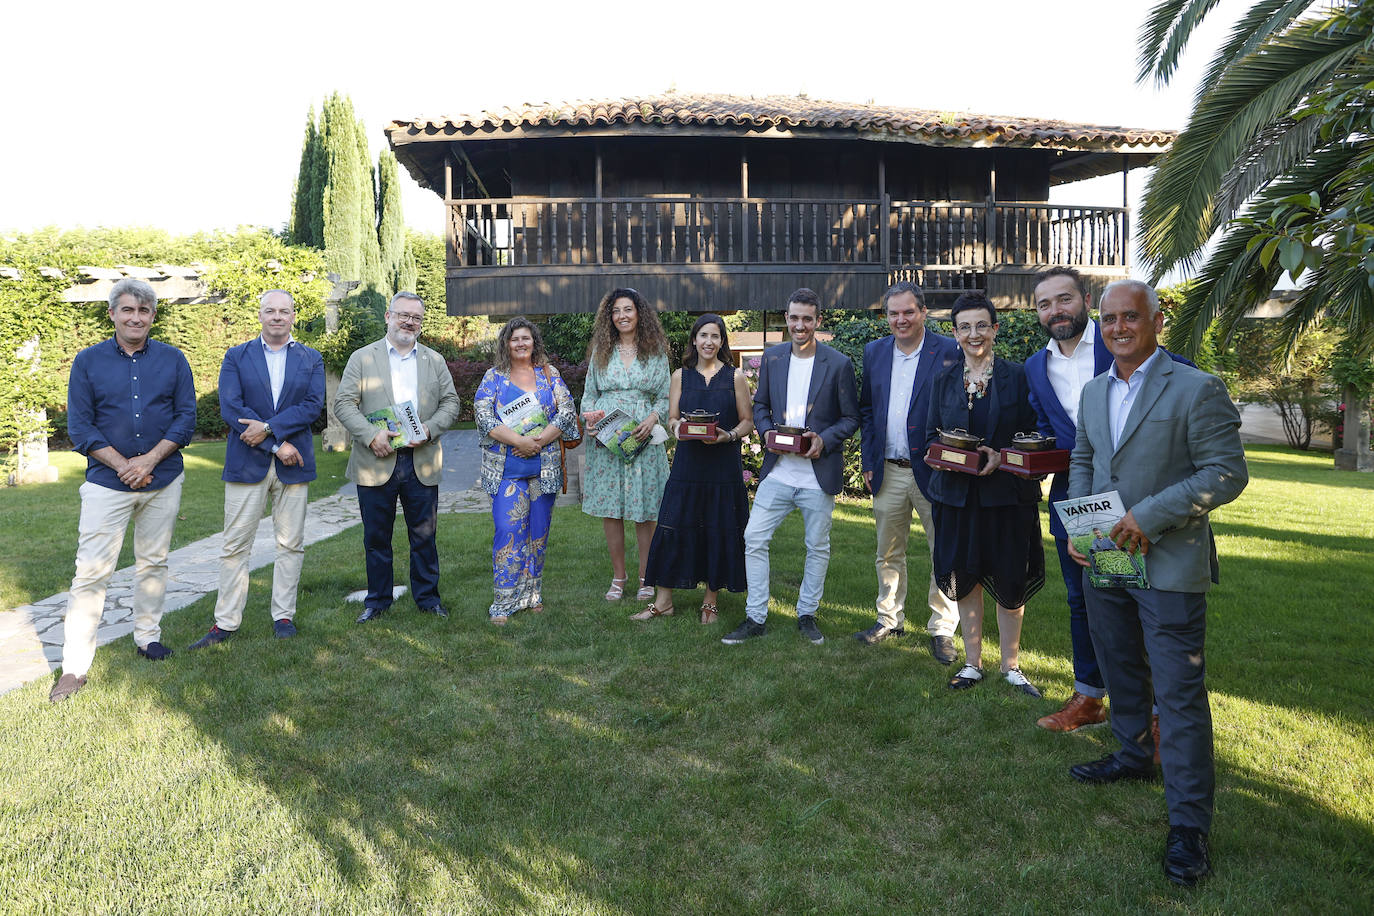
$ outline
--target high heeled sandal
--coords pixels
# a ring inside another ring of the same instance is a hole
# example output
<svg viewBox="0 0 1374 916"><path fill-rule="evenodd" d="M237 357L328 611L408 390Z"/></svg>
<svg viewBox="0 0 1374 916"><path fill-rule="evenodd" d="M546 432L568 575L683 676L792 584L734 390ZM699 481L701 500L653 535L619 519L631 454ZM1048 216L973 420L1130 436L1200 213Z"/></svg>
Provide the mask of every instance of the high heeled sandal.
<svg viewBox="0 0 1374 916"><path fill-rule="evenodd" d="M654 603L650 603L645 609L631 616L631 620L645 621L658 617L663 617L672 616L675 612L675 607L671 604L665 609L659 609Z"/></svg>
<svg viewBox="0 0 1374 916"><path fill-rule="evenodd" d="M613 578L611 585L604 597L606 601L617 601L624 597L624 585L627 581L628 577L621 578Z"/></svg>
<svg viewBox="0 0 1374 916"><path fill-rule="evenodd" d="M640 587L636 596L637 600L643 601L648 600L654 600L656 591L654 586L646 586L644 577L640 577Z"/></svg>
<svg viewBox="0 0 1374 916"><path fill-rule="evenodd" d="M703 603L700 609L700 623L704 625L715 623L718 617L718 609L716 605L711 603Z"/></svg>

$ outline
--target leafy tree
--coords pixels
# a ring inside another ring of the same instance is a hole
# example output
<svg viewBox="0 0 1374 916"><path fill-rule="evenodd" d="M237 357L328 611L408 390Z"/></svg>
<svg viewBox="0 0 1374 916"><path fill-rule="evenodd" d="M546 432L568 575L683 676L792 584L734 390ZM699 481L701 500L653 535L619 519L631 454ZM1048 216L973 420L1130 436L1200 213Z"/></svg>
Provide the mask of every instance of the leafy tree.
<svg viewBox="0 0 1374 916"><path fill-rule="evenodd" d="M1169 346L1195 354L1214 320L1229 333L1255 301L1265 298L1285 271L1304 284L1282 323L1281 349L1292 355L1301 336L1324 319L1348 338L1358 357L1374 353L1374 103L1374 4L1349 0L1314 5L1308 0L1256 0L1214 56L1187 124L1147 185L1141 216L1144 252L1156 277L1177 266L1197 271L1170 325ZM1215 0L1164 0L1153 9L1142 32L1140 79L1168 83L1191 34L1215 5ZM1206 245L1220 233L1209 253Z"/></svg>

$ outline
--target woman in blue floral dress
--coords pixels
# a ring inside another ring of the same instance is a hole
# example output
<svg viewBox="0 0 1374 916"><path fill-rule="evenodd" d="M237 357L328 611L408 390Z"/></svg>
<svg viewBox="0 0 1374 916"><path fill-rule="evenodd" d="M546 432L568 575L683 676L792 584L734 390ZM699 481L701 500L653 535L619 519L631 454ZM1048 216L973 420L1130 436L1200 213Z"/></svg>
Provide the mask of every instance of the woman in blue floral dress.
<svg viewBox="0 0 1374 916"><path fill-rule="evenodd" d="M582 406L589 444L583 486L583 512L601 518L613 569L613 581L605 596L609 602L622 598L627 580L624 521L634 521L639 559L639 598L652 599L655 591L643 584L645 564L669 470L664 445L649 443L654 428L667 416L670 379L667 342L654 307L636 290L618 287L606 295L599 304L588 352L589 360ZM598 424L614 407L623 410L636 423L630 435L646 445L628 463L594 439Z"/></svg>
<svg viewBox="0 0 1374 916"><path fill-rule="evenodd" d="M492 498L494 600L488 612L492 624L505 624L511 614L521 610L543 611L541 579L554 501L562 485L559 438L574 439L578 434L575 412L569 390L557 371L549 364L538 329L524 317L509 320L498 337L494 367L486 372L475 396L475 417L482 436L481 488Z"/></svg>

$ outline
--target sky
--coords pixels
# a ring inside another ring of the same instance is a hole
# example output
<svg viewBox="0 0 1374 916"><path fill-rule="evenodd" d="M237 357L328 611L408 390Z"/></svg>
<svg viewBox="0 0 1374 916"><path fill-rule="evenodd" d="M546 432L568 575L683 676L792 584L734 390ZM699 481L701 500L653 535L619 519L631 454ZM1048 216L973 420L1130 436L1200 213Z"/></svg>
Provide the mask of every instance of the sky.
<svg viewBox="0 0 1374 916"><path fill-rule="evenodd" d="M1136 84L1136 35L1152 3L1141 0L881 0L857 4L699 0L694 4L630 2L484 4L417 2L305 4L249 0L227 5L137 0L122 4L75 2L13 4L3 17L6 40L0 63L0 232L58 226L140 225L182 232L259 225L279 228L287 222L307 111L335 89L350 95L376 152L386 147L384 128L394 119L451 115L526 103L657 94L669 90L757 95L805 93L815 99L1046 118L1113 126L1183 128L1200 73L1242 4L1226 0L1196 37L1175 81L1165 89ZM440 201L403 172L405 219L414 228L438 234L443 225ZM1122 185L1118 175L1056 189L1055 202L1119 206ZM1141 172L1129 179L1134 204L1145 181Z"/></svg>

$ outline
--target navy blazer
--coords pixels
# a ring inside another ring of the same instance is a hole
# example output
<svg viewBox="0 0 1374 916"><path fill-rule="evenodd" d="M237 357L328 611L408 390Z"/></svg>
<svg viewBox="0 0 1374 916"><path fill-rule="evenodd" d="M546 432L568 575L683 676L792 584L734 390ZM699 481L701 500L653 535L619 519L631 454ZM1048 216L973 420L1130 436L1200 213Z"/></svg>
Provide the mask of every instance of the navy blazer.
<svg viewBox="0 0 1374 916"><path fill-rule="evenodd" d="M1037 416L1037 428L1043 435L1055 437L1057 449L1072 450L1078 430L1059 400L1048 377L1048 351L1043 346L1027 359L1024 366L1028 384L1030 402ZM1094 377L1104 374L1113 362L1113 357L1106 347L1099 325L1092 320L1094 331ZM1049 495L1051 502L1066 498L1069 484L1068 473L1054 474ZM1056 511L1050 511L1050 533L1057 538L1066 538L1066 533ZM1164 350L1174 361L1196 368L1194 363L1180 355Z"/></svg>
<svg viewBox="0 0 1374 916"><path fill-rule="evenodd" d="M993 363L992 382L987 395L989 399L989 427L983 445L996 449L1010 446L1013 435L1035 428L1036 415L1029 403L1025 372L1021 364L998 358ZM980 506L1001 506L1038 502L1040 495L1039 482L1000 471L980 478L962 472L934 469L930 478L931 500L954 506L965 506L970 486L976 483ZM938 440L938 428L950 429L968 426L968 397L963 384L963 359L938 372L934 381L925 435L926 447Z"/></svg>
<svg viewBox="0 0 1374 916"><path fill-rule="evenodd" d="M861 430L862 470L872 472L871 492L875 494L881 489L886 462L888 411L895 338L890 335L865 344L859 396L859 411ZM925 427L930 401L931 381L938 372L962 357L957 344L953 339L926 329L923 341L906 422L907 438L903 451L908 453L918 487L928 501L930 469L923 461Z"/></svg>
<svg viewBox="0 0 1374 916"><path fill-rule="evenodd" d="M819 434L823 442L822 455L812 463L821 490L831 495L837 495L843 487L844 443L858 428L859 420L855 375L852 364L848 357L831 347L817 342L808 395L805 428ZM761 438L777 425L773 418L774 404L779 415L785 413L788 375L791 355L791 343L787 342L766 349L760 363L758 387L754 395L754 423ZM765 450L760 477L765 479L776 463L777 455Z"/></svg>
<svg viewBox="0 0 1374 916"><path fill-rule="evenodd" d="M279 404L274 407L270 379L260 336L227 350L219 376L220 413L229 429L222 479L227 482L258 483L264 480L274 457L272 449L277 443L290 442L301 455L303 464L288 466L276 460L276 475L285 484L305 483L316 478L312 428L324 405L325 393L324 367L319 351L292 340L287 353L286 368ZM245 427L238 422L239 417L266 421L273 431L258 446L249 446L238 437Z"/></svg>

